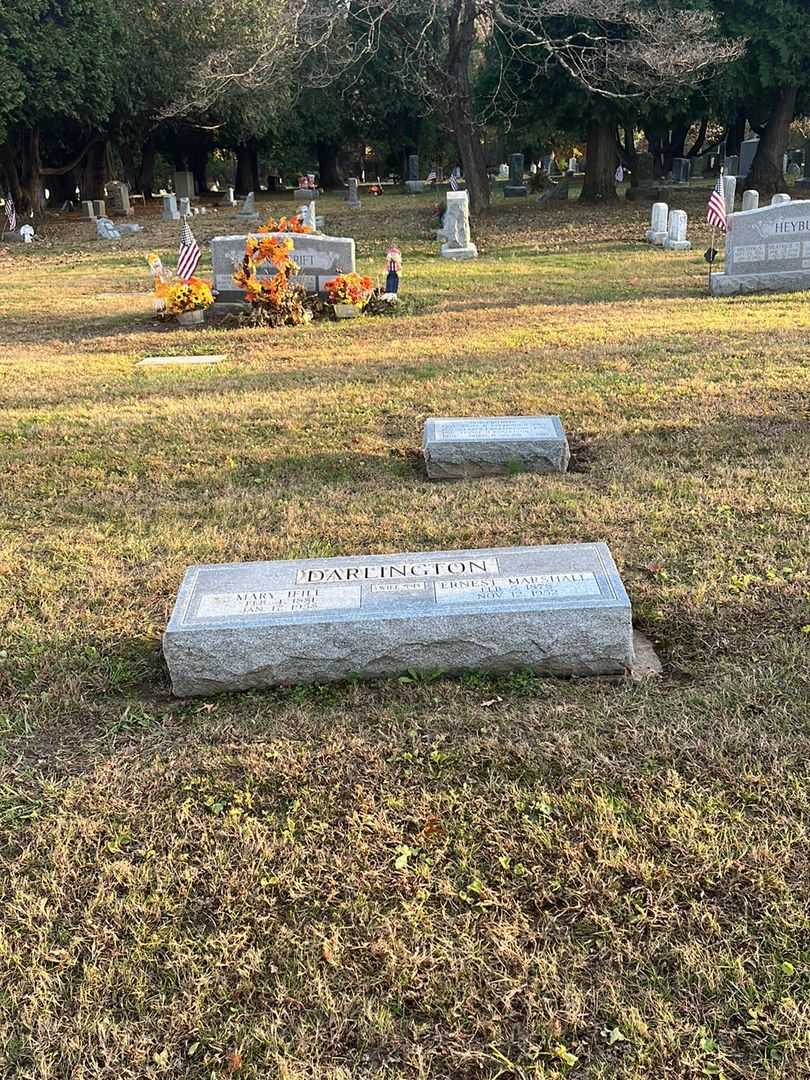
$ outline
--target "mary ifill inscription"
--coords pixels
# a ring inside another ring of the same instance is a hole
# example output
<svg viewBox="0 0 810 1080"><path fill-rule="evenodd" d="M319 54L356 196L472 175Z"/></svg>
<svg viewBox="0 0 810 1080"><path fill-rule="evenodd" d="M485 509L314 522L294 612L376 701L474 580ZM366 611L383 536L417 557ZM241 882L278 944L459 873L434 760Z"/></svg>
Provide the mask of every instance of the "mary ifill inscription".
<svg viewBox="0 0 810 1080"><path fill-rule="evenodd" d="M631 606L608 548L603 544L565 545L438 552L190 567L186 573L162 644L175 691L180 696L285 684L391 675L407 670L423 672L504 671L525 668L554 674L620 673L633 663Z"/></svg>

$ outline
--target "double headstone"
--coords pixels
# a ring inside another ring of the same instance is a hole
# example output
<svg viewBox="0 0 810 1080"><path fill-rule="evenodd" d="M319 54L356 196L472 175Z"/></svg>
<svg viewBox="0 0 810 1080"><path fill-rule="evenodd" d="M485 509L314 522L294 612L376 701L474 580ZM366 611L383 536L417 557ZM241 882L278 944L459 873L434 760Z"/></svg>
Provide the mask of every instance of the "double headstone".
<svg viewBox="0 0 810 1080"><path fill-rule="evenodd" d="M392 676L408 671L420 673L502 672L523 669L558 675L622 674L634 664L631 604L607 546L599 543L446 551L223 565L197 565L187 569L162 643L175 695L184 696L294 684Z"/></svg>
<svg viewBox="0 0 810 1080"><path fill-rule="evenodd" d="M682 210L672 210L669 214L667 235L663 243L665 250L682 251L691 249L691 244L687 238L688 221L686 212Z"/></svg>
<svg viewBox="0 0 810 1080"><path fill-rule="evenodd" d="M528 189L524 182L524 158L523 154L517 153L511 156L510 167L509 182L504 187L504 196L508 198L519 197L526 197L528 193Z"/></svg>
<svg viewBox="0 0 810 1080"><path fill-rule="evenodd" d="M355 245L353 238L283 232L267 234L277 239L291 240L294 246L290 256L300 269L300 273L292 279L293 283L303 286L307 292L325 294L325 283L337 274L354 272L356 268ZM244 256L246 235L218 236L211 240L211 249L214 283L218 305L243 301L243 294L233 280L234 270ZM262 263L257 272L260 279L273 277L277 271L272 264Z"/></svg>
<svg viewBox="0 0 810 1080"><path fill-rule="evenodd" d="M810 200L788 200L744 213L729 216L726 238L724 272L711 274L711 290L714 296L763 291L793 291L810 289Z"/></svg>
<svg viewBox="0 0 810 1080"><path fill-rule="evenodd" d="M759 192L753 189L744 190L742 197L742 212L759 209Z"/></svg>
<svg viewBox="0 0 810 1080"><path fill-rule="evenodd" d="M195 186L193 173L189 171L179 171L174 173L174 187L175 193L178 199L185 198L189 200L193 200L195 193Z"/></svg>
<svg viewBox="0 0 810 1080"><path fill-rule="evenodd" d="M355 177L350 177L348 180L348 190L346 202L349 208L359 208L361 205L361 201L359 197L358 188L359 180Z"/></svg>
<svg viewBox="0 0 810 1080"><path fill-rule="evenodd" d="M672 165L672 180L677 183L688 182L691 175L691 161L687 158L674 158Z"/></svg>
<svg viewBox="0 0 810 1080"><path fill-rule="evenodd" d="M177 221L180 217L177 204L177 198L175 194L163 196L163 202L162 221Z"/></svg>
<svg viewBox="0 0 810 1080"><path fill-rule="evenodd" d="M444 239L440 252L441 257L458 260L476 258L478 254L476 245L471 242L469 218L469 202L467 190L463 191L448 191L446 197L446 207L442 232Z"/></svg>
<svg viewBox="0 0 810 1080"><path fill-rule="evenodd" d="M668 204L663 202L657 202L652 205L651 214L650 226L645 235L646 241L657 246L662 246L668 234L668 215L669 211Z"/></svg>

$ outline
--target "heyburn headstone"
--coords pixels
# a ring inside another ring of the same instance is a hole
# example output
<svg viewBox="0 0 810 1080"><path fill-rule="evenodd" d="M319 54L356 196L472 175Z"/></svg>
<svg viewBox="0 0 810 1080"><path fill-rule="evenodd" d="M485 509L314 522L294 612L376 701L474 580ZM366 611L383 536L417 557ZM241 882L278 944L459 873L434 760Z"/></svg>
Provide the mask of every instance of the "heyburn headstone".
<svg viewBox="0 0 810 1080"><path fill-rule="evenodd" d="M286 232L264 234L279 239L293 239L292 258L300 268L300 274L293 278L293 283L301 285L310 293L324 292L325 282L337 274L354 272L356 268L354 239L350 238L305 234L291 234ZM243 259L247 237L243 235L214 237L211 241L214 286L217 296L217 303L231 303L241 301L243 295L233 281L234 270ZM264 263L258 269L259 277L272 277L276 271L272 264Z"/></svg>
<svg viewBox="0 0 810 1080"><path fill-rule="evenodd" d="M559 417L548 415L467 418L453 417L430 417L425 423L423 434L423 453L428 477L435 480L526 472L566 472L570 458L568 442Z"/></svg>
<svg viewBox="0 0 810 1080"><path fill-rule="evenodd" d="M469 200L467 190L463 191L448 191L446 197L446 210L441 235L444 239L440 251L441 257L459 260L476 258L478 254L476 245L472 243L469 222Z"/></svg>
<svg viewBox="0 0 810 1080"><path fill-rule="evenodd" d="M810 289L810 201L792 200L780 204L734 214L729 217L726 239L724 272L713 274L711 278L712 295L726 295L763 291L794 291Z"/></svg>
<svg viewBox="0 0 810 1080"><path fill-rule="evenodd" d="M630 603L608 548L603 543L553 546L430 552L226 565L191 566L186 573L162 642L175 695L184 696L294 684L392 676L407 671L425 674L526 669L544 673L570 675L622 673L632 666L634 657Z"/></svg>

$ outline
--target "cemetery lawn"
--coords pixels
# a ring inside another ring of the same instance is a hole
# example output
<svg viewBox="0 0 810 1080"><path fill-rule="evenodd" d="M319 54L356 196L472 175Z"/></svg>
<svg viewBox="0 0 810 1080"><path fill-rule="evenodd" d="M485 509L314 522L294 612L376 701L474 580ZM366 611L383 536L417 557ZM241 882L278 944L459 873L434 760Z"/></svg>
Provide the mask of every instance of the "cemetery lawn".
<svg viewBox="0 0 810 1080"><path fill-rule="evenodd" d="M0 251L0 1076L20 1078L267 1078L322 1080L379 1077L795 1080L810 1075L810 564L808 294L712 300L706 296L704 192L686 196L695 251L669 255L641 244L649 206L589 209L501 199L475 236L482 258L460 265L436 258L430 196L365 198L359 213L323 199L330 232L358 237L359 269L379 275L388 241L404 249L403 304L398 315L289 330L168 328L152 320L145 253L154 248L172 266L178 232L150 211L145 234L106 247L79 221L54 220L47 245ZM596 540L608 542L630 592L637 627L654 640L665 669L661 679L417 678L182 700L171 697L159 639L188 564ZM571 473L428 484L417 456L425 416L559 412L572 438ZM139 357L169 353L227 353L217 368L135 368ZM199 239L235 230L210 215L193 223Z"/></svg>

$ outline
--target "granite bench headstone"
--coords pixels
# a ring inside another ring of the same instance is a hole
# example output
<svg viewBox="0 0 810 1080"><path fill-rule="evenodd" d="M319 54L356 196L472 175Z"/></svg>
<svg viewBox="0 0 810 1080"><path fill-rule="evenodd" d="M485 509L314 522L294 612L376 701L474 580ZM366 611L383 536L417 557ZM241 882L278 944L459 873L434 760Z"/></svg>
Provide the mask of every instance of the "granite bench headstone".
<svg viewBox="0 0 810 1080"><path fill-rule="evenodd" d="M794 291L810 289L810 201L790 200L783 203L729 215L726 238L724 270L711 275L711 291L714 296L763 291Z"/></svg>
<svg viewBox="0 0 810 1080"><path fill-rule="evenodd" d="M632 667L634 656L630 602L606 544L587 544L413 553L190 567L186 572L162 643L175 695L184 696L294 684L392 676L407 670L424 674L527 669L543 673L569 675L621 673Z"/></svg>
<svg viewBox="0 0 810 1080"><path fill-rule="evenodd" d="M570 457L568 442L559 416L550 415L534 416L456 417L431 417L426 420L423 433L423 453L428 477L435 480L526 472L566 472Z"/></svg>
<svg viewBox="0 0 810 1080"><path fill-rule="evenodd" d="M301 272L292 279L293 283L301 285L310 293L325 293L325 282L337 274L354 272L356 268L355 243L352 238L334 237L322 235L279 233L265 234L280 239L292 239L294 245L291 255ZM247 237L243 235L213 237L211 241L214 284L217 304L226 304L242 301L243 295L233 281L234 271L243 259ZM258 268L259 277L271 277L277 272L271 263L263 263Z"/></svg>

